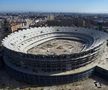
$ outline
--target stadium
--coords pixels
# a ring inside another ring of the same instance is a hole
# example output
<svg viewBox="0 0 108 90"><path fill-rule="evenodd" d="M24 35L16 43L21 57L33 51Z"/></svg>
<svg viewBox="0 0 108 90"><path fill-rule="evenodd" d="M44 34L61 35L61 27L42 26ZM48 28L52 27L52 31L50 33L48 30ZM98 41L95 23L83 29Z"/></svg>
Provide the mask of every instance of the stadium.
<svg viewBox="0 0 108 90"><path fill-rule="evenodd" d="M61 84L73 82L81 80L87 78L93 74L94 69L101 57L104 49L104 45L106 44L107 35L104 32L96 30L86 28L76 27L39 27L37 28L32 28L15 32L7 36L2 42L4 50L3 53L4 62L6 66L7 71L9 74L11 76L18 80L33 84L40 84L44 85Z"/></svg>

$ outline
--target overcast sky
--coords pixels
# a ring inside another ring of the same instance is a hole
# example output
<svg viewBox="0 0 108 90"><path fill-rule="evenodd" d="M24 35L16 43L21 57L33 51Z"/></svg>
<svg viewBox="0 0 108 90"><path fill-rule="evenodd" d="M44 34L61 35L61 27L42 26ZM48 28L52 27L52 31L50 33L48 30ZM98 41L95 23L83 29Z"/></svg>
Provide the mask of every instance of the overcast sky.
<svg viewBox="0 0 108 90"><path fill-rule="evenodd" d="M34 11L49 12L78 12L93 13L108 13L108 0L0 0L0 11Z"/></svg>

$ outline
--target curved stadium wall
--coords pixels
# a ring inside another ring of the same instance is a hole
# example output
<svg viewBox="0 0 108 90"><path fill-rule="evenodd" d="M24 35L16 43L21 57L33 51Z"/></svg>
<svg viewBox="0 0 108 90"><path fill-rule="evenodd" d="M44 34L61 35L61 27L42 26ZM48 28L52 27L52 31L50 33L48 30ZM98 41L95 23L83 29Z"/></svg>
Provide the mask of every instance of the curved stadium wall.
<svg viewBox="0 0 108 90"><path fill-rule="evenodd" d="M40 27L38 28L33 28L20 31L12 33L5 38L2 43L4 47L4 61L6 65L6 68L9 74L18 80L27 82L33 84L58 84L67 83L77 81L85 78L91 76L92 72L93 72L94 68L97 64L98 60L100 59L106 38L106 34L103 32L95 30L85 28L71 27ZM39 54L35 55L33 54L29 54L27 51L33 47L34 47L40 44L53 39L66 39L78 41L86 43L85 44L85 48L78 53L63 54L59 55L54 54L46 55Z"/></svg>

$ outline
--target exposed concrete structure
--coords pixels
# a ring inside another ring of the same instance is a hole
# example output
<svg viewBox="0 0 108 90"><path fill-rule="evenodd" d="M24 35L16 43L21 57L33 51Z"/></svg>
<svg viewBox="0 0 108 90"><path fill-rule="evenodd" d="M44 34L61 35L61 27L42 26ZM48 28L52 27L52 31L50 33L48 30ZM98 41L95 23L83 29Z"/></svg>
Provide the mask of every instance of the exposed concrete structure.
<svg viewBox="0 0 108 90"><path fill-rule="evenodd" d="M20 80L30 83L34 84L38 83L39 84L56 84L67 83L77 81L82 79L91 75L94 69L94 68L97 64L98 60L102 59L101 58L103 48L105 41L107 38L107 37L106 33L99 31L90 29L73 27L44 27L40 28L33 28L21 31L15 32L9 35L3 40L4 52L4 61L6 65L7 69L7 70L10 74L11 75L17 79ZM62 54L58 55L59 54L31 54L27 51L34 47L46 42L50 40L54 40L55 39L59 39L70 40L79 42L83 42L85 47L79 52Z"/></svg>

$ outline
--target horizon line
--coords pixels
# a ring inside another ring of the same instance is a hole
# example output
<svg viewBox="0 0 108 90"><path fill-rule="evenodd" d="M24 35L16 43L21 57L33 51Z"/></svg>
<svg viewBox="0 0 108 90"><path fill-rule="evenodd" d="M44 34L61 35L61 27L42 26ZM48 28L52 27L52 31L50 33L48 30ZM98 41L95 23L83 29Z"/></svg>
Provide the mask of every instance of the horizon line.
<svg viewBox="0 0 108 90"><path fill-rule="evenodd" d="M28 12L37 13L72 13L85 14L108 14L108 12L72 12L60 11L22 11L18 10L20 11L0 11L0 13L30 13Z"/></svg>

